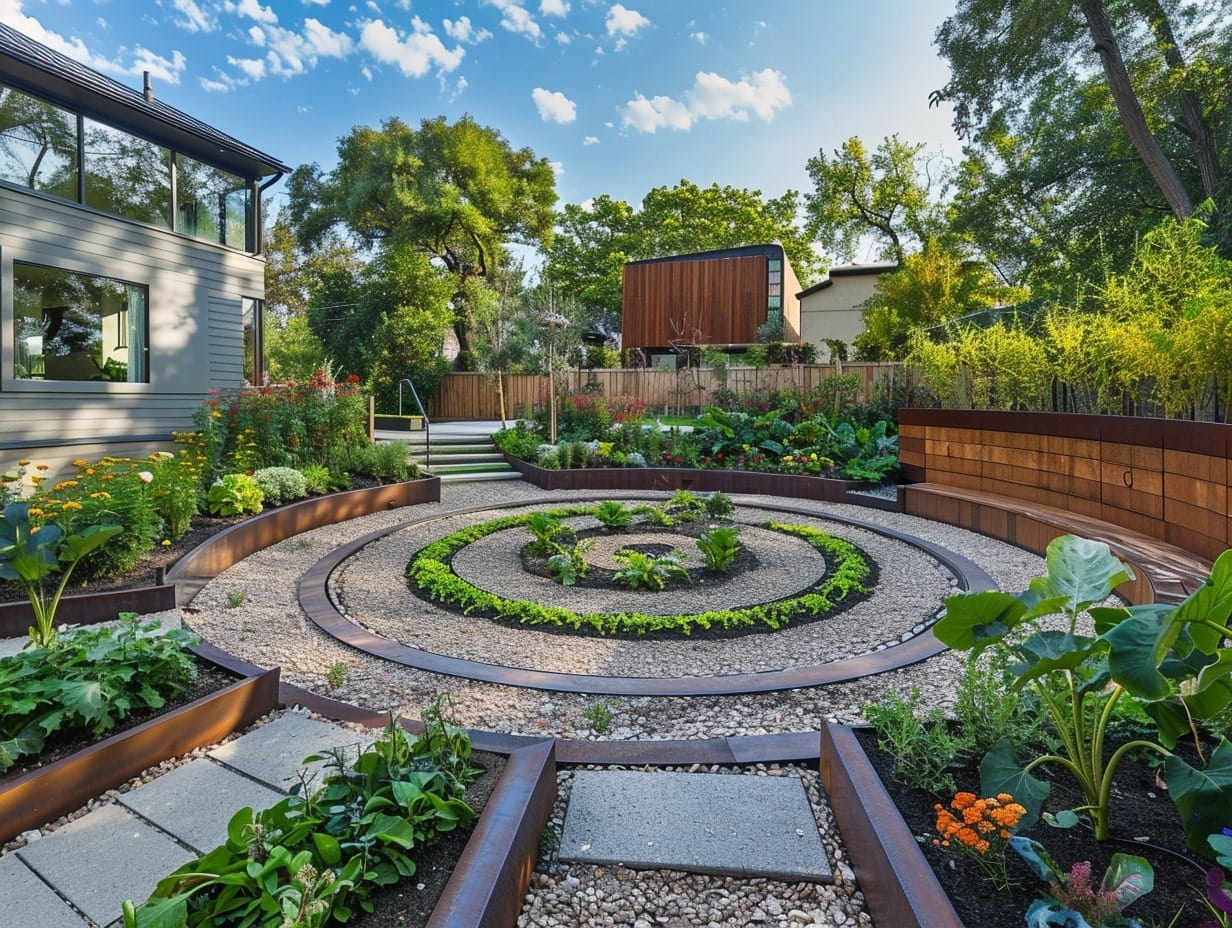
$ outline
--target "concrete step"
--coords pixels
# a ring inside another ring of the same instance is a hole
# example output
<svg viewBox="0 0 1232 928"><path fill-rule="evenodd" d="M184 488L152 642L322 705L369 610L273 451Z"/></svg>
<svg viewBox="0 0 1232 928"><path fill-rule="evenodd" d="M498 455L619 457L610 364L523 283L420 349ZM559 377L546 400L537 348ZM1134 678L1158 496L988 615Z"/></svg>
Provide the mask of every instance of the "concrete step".
<svg viewBox="0 0 1232 928"><path fill-rule="evenodd" d="M440 445L434 442L430 445L431 456L455 456L460 457L469 454L483 454L500 456L500 451L494 444ZM428 450L428 446L412 446L410 450L413 455L421 456Z"/></svg>
<svg viewBox="0 0 1232 928"><path fill-rule="evenodd" d="M521 473L511 470L509 471L477 471L444 473L436 474L443 483L454 483L510 480L521 479Z"/></svg>
<svg viewBox="0 0 1232 928"><path fill-rule="evenodd" d="M431 460L433 464L456 464L481 463L504 464L504 459L502 453L490 451L479 453L451 453L437 449L432 449ZM422 463L425 459L425 455L411 455Z"/></svg>

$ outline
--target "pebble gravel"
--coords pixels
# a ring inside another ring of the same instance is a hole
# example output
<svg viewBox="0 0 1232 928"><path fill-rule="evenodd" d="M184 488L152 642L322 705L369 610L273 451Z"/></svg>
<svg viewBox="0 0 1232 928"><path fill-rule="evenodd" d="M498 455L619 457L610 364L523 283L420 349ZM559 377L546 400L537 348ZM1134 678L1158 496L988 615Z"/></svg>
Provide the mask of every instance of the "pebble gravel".
<svg viewBox="0 0 1232 928"><path fill-rule="evenodd" d="M490 662L596 674L688 675L776 669L861 653L918 633L953 589L953 577L916 548L866 530L826 521L831 515L912 534L965 556L987 571L1003 589L1021 589L1044 569L1041 557L965 530L904 515L848 505L737 495L738 519L763 522L770 508L791 505L802 514L769 513L786 521L811 521L857 544L877 561L881 575L874 596L839 615L778 633L677 643L568 637L451 615L410 594L401 573L416 547L466 524L508 514L507 506L557 506L579 501L579 494L544 491L523 482L443 484L441 502L385 512L304 533L251 556L210 582L185 610L185 623L203 637L256 664L281 666L286 681L366 708L415 716L440 693L449 696L454 722L477 729L588 740L695 739L817 730L823 721L862 722L861 708L887 692L918 688L926 704L948 705L962 662L949 652L900 670L826 687L726 697L621 698L521 689L443 676L388 663L344 646L317 629L298 607L296 584L303 571L338 545L378 530L398 528L391 536L367 547L335 575L332 592L352 619L408 644ZM636 928L765 925L867 926L871 923L814 769L757 765L733 771L752 775L798 775L804 779L836 878L833 885L791 884L703 875L562 864L545 845L518 923L522 926L632 926ZM509 574L495 565L520 543L511 535L468 550L457 568L475 582L511 593L524 581L546 590L543 601L563 603L572 593ZM763 563L809 553L750 531ZM571 775L563 770L553 823L560 829ZM602 498L665 500L669 495L613 491ZM778 589L802 585L815 565L781 580ZM758 571L747 582L768 584Z"/></svg>

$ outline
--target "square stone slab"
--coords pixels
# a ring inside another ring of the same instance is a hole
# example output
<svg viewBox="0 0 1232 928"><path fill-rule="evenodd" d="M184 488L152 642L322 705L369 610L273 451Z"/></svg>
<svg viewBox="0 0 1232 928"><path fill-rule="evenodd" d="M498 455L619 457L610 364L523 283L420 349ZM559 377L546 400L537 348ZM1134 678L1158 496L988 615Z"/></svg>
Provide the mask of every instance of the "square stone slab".
<svg viewBox="0 0 1232 928"><path fill-rule="evenodd" d="M287 713L277 719L233 741L210 750L208 756L248 775L284 793L300 782L299 774L305 767L304 758L314 754L322 754L334 747L349 748L349 758L354 759L359 745L372 742L379 733L362 734L331 724L311 719L298 713ZM313 764L318 770L315 782L319 785L321 764Z"/></svg>
<svg viewBox="0 0 1232 928"><path fill-rule="evenodd" d="M564 859L641 869L666 869L743 877L761 877L792 882L830 882L833 877L803 783L796 777L621 771L576 771L570 793L559 854Z"/></svg>
<svg viewBox="0 0 1232 928"><path fill-rule="evenodd" d="M0 859L0 895L3 899L3 907L0 911L0 925L23 926L37 926L41 928L83 928L85 921L14 854Z"/></svg>
<svg viewBox="0 0 1232 928"><path fill-rule="evenodd" d="M109 925L120 916L123 901L130 898L136 905L146 900L161 879L192 858L190 853L171 839L120 806L107 805L93 811L17 851L19 858L97 924Z"/></svg>
<svg viewBox="0 0 1232 928"><path fill-rule="evenodd" d="M234 814L246 806L259 811L274 805L286 795L206 758L198 758L120 796L119 802L195 849L203 855L226 841L228 823Z"/></svg>

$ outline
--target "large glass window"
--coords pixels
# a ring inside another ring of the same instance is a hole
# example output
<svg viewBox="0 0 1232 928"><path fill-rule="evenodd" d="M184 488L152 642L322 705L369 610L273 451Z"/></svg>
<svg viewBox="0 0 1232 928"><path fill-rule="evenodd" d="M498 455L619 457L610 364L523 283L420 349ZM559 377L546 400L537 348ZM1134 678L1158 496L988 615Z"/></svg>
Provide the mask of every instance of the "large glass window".
<svg viewBox="0 0 1232 928"><path fill-rule="evenodd" d="M116 280L14 261L14 378L19 379L90 381L148 382L147 346L148 288Z"/></svg>
<svg viewBox="0 0 1232 928"><path fill-rule="evenodd" d="M85 139L86 205L127 217L170 229L172 225L171 206L171 158L169 150L153 143L97 122L85 120Z"/></svg>
<svg viewBox="0 0 1232 928"><path fill-rule="evenodd" d="M248 219L251 190L241 177L181 155L177 157L177 230L194 237L242 249L246 247Z"/></svg>
<svg viewBox="0 0 1232 928"><path fill-rule="evenodd" d="M73 200L77 199L77 167L78 127L75 115L13 89L0 85L0 179L12 183Z"/></svg>

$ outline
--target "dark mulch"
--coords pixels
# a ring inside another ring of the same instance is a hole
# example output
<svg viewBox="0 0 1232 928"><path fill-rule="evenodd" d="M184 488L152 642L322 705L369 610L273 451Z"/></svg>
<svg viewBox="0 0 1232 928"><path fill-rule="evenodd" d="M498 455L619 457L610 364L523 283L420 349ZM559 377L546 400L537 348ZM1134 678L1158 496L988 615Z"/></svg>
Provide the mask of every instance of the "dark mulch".
<svg viewBox="0 0 1232 928"><path fill-rule="evenodd" d="M425 849L423 855L417 858L416 875L383 890L374 897L374 910L347 923L354 928L421 928L426 925L473 831L473 823L469 827L445 834ZM478 814L483 811L504 769L506 759L499 755L476 752L471 759L474 765L483 768L484 772L469 788L464 798Z"/></svg>
<svg viewBox="0 0 1232 928"><path fill-rule="evenodd" d="M1042 822L1021 833L1040 842L1063 869L1084 859L1092 861L1092 882L1098 884L1113 853L1122 852L1145 857L1155 869L1154 890L1128 907L1126 914L1149 925L1197 928L1209 915L1202 903L1203 871L1200 860L1187 852L1176 806L1157 782L1154 768L1132 760L1121 763L1113 780L1112 839L1106 843L1096 842L1090 829L1082 824L1070 829L1056 829ZM905 786L893 777L893 757L878 749L872 730L857 730L857 736L922 849L967 928L1022 925L1027 907L1047 889L1014 851L1006 852L1013 884L1009 892L998 892L988 883L975 863L953 850L931 845L936 836L934 803L948 804L953 796L940 796ZM1041 773L1054 784L1046 808L1054 812L1080 805L1081 797L1063 771L1046 770ZM972 767L954 771L959 788L979 793L978 770ZM1189 747L1187 762L1196 763Z"/></svg>

